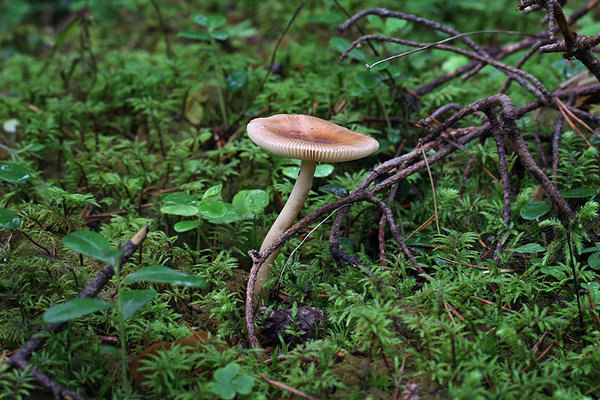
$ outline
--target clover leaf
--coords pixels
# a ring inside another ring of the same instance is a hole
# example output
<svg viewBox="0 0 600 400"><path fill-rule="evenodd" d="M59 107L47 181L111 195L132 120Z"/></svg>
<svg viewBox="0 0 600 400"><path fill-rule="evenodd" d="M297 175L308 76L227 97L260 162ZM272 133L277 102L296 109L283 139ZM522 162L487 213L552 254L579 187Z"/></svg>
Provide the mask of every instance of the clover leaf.
<svg viewBox="0 0 600 400"><path fill-rule="evenodd" d="M250 394L254 383L254 379L248 375L240 374L240 366L235 363L230 363L224 367L217 369L214 374L214 381L212 384L212 392L221 398L226 400L233 399L237 393L242 394Z"/></svg>

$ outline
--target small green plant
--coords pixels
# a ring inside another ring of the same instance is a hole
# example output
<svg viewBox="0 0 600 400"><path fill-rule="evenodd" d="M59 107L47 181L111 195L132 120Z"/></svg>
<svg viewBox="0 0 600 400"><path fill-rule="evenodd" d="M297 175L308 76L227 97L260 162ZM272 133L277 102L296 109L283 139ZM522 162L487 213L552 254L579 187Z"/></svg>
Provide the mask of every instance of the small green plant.
<svg viewBox="0 0 600 400"><path fill-rule="evenodd" d="M13 230L17 229L21 225L21 221L20 217L16 213L9 209L5 208L0 208L0 229Z"/></svg>
<svg viewBox="0 0 600 400"><path fill-rule="evenodd" d="M211 382L211 391L222 399L228 400L234 398L238 394L250 394L254 385L254 380L251 376L241 373L240 372L240 366L236 363L232 362L225 366L216 370L213 377L213 382Z"/></svg>
<svg viewBox="0 0 600 400"><path fill-rule="evenodd" d="M49 323L61 323L109 308L114 308L117 320L121 347L120 353L122 372L122 381L126 391L130 391L129 381L127 377L126 362L127 353L126 344L125 321L133 316L135 312L153 299L158 293L154 290L135 290L125 288L124 284L143 281L148 282L165 283L200 288L206 285L203 279L159 265L154 265L143 268L129 275L123 283L120 273L120 264L118 257L123 251L113 248L103 236L97 233L88 231L79 231L66 236L62 241L65 246L81 254L92 257L109 264L113 267L118 297L116 306L102 300L94 298L76 298L48 308L44 314L44 322Z"/></svg>
<svg viewBox="0 0 600 400"><path fill-rule="evenodd" d="M23 370L15 369L8 370L10 369L6 363L0 363L0 375L3 379L0 380L0 400L18 400L27 399L35 388L32 377L28 369Z"/></svg>
<svg viewBox="0 0 600 400"><path fill-rule="evenodd" d="M233 198L231 203L223 202L221 194L223 184L218 184L207 189L202 196L202 200L198 201L194 196L182 193L178 193L166 196L162 201L161 212L165 214L189 217L195 216L197 219L179 221L173 226L176 232L182 233L197 228L197 250L200 249L200 241L203 233L202 229L202 220L215 224L230 224L247 219L253 219L264 210L268 203L268 197L266 192L262 190L241 190Z"/></svg>

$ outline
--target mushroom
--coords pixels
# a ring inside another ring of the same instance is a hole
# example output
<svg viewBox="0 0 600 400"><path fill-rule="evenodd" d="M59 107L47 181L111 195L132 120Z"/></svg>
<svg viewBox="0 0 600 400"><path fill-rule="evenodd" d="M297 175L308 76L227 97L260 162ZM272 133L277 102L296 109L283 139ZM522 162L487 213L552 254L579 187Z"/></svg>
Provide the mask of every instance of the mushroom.
<svg viewBox="0 0 600 400"><path fill-rule="evenodd" d="M341 162L355 160L368 156L378 149L379 143L372 138L316 117L301 115L280 114L265 118L257 118L250 121L247 126L248 135L254 143L273 154L283 157L301 160L300 172L289 198L279 215L267 234L260 248L261 253L292 225L304 203L311 188L317 162ZM259 294L267 294L263 287L268 279L272 264L278 253L278 249L268 257L258 270L254 297L255 305Z"/></svg>

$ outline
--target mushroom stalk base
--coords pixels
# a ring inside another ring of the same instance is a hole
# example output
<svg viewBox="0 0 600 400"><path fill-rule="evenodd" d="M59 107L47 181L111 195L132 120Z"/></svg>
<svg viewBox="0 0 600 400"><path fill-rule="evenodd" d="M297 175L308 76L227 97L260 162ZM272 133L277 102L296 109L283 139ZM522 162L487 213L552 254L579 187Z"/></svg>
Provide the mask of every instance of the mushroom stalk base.
<svg viewBox="0 0 600 400"><path fill-rule="evenodd" d="M292 225L299 213L312 186L313 177L316 167L316 161L307 161L303 160L301 164L299 175L292 190L288 199L281 212L267 234L260 248L260 253L268 247ZM279 253L279 249L270 255L260 267L257 276L255 287L254 304L258 305L259 295L269 295L264 286L268 279L272 269L271 265Z"/></svg>

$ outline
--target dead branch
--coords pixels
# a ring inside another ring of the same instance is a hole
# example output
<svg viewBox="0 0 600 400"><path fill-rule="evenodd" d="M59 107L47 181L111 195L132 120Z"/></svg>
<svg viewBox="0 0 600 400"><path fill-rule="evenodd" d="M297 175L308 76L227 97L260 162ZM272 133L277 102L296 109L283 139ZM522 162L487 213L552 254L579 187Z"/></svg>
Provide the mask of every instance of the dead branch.
<svg viewBox="0 0 600 400"><path fill-rule="evenodd" d="M353 42L342 54L339 59L343 60L349 52L362 42L368 40L373 40L390 42L418 48L433 48L453 52L492 66L498 69L517 82L538 99L544 99L548 102L551 102L550 93L539 80L532 75L519 69L500 62L488 56L483 56L477 53L452 46L443 44L414 42L402 39L375 34L369 34L360 37Z"/></svg>
<svg viewBox="0 0 600 400"><path fill-rule="evenodd" d="M391 194L402 180L445 158L456 150L466 151L464 145L472 141L493 137L495 141L499 158L500 181L504 200L502 220L507 227L510 222L511 191L509 180L506 144L517 154L522 164L537 181L553 204L560 219L567 223L575 214L558 190L556 186L536 163L528 149L516 121L531 112L544 107L557 107L560 100L570 100L600 94L600 84L565 89L559 88L552 93L535 77L521 70L520 66L529 58L540 45L547 43L547 39L529 38L511 46L507 46L493 53L501 56L529 47L529 51L515 67L502 63L465 37L459 38L476 51L469 51L442 44L426 44L378 35L362 35L343 53L342 58L353 48L364 41L378 40L399 43L419 48L425 45L465 55L475 60L462 73L486 64L493 66L506 74L509 80L514 80L535 96L536 100L516 108L509 96L500 93L478 100L464 107L454 104L442 107L415 125L424 129L425 133L420 140L421 145L407 153L395 157L373 168L362 182L347 196L325 205L311 212L285 232L261 253L254 251L249 252L253 263L249 276L246 301L246 323L251 346L255 348L259 345L254 330L254 310L253 297L256 273L263 262L294 235L316 219L340 207L367 201L378 206L381 211L378 240L380 257L385 256L385 228L387 224L401 250L415 267L421 278L427 278L427 272L414 258L405 243L393 217L392 208L377 196L388 192L388 201L392 200ZM356 257L343 251L339 245L339 236L345 215L349 212L349 207L344 207L338 213L332 225L329 241L330 251L340 269L345 264L356 267L380 285ZM415 16L382 9L361 10L338 28L342 31L366 15L373 14L404 19L451 34L457 34L454 30ZM571 104L566 106L577 118L599 124L600 118ZM483 115L480 125L452 129L458 122L472 115ZM497 262L507 231L498 233L493 259ZM455 112L439 124L438 118L451 111ZM592 240L596 240L593 232L589 232ZM422 154L430 154L423 159Z"/></svg>
<svg viewBox="0 0 600 400"><path fill-rule="evenodd" d="M528 7L545 8L547 12L547 35L551 43L544 46L540 47L540 53L555 52L562 52L564 58L569 59L574 57L581 61L591 73L593 73L600 82L600 61L593 55L592 48L600 44L600 35L597 34L589 38L584 35L578 34L572 30L569 22L564 14L560 5L556 0L521 0L517 10L523 10ZM555 38L555 21L563 37L562 41Z"/></svg>

